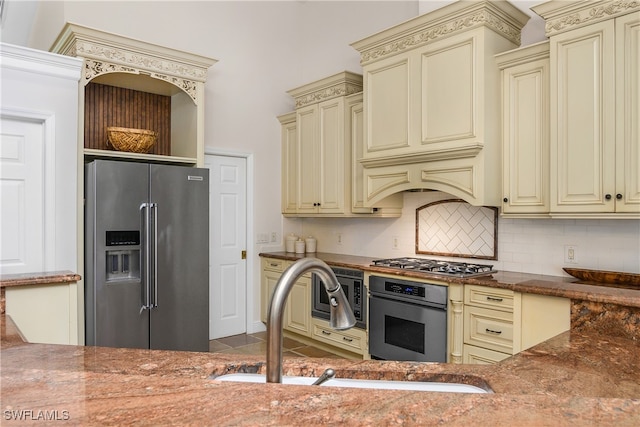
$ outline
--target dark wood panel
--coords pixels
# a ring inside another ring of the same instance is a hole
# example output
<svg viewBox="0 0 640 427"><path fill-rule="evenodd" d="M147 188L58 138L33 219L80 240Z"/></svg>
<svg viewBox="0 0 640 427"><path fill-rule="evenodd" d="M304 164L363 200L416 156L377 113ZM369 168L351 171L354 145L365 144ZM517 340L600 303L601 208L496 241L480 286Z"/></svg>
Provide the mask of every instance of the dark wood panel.
<svg viewBox="0 0 640 427"><path fill-rule="evenodd" d="M95 83L89 83L85 88L85 112L84 147L93 149L114 150L107 142L107 135L106 128L111 126L152 130L158 133L157 141L150 154L171 155L171 97Z"/></svg>

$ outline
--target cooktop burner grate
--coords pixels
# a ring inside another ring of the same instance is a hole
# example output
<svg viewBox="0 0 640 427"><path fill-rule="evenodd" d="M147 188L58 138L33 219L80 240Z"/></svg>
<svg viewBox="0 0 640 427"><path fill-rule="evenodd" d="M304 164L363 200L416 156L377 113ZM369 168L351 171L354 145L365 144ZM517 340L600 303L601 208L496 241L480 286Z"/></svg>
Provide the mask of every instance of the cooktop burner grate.
<svg viewBox="0 0 640 427"><path fill-rule="evenodd" d="M453 277L474 277L490 275L497 272L492 265L459 262L443 261L430 259L405 257L403 258L395 258L374 260L372 265L404 270L421 271L426 273L443 275Z"/></svg>

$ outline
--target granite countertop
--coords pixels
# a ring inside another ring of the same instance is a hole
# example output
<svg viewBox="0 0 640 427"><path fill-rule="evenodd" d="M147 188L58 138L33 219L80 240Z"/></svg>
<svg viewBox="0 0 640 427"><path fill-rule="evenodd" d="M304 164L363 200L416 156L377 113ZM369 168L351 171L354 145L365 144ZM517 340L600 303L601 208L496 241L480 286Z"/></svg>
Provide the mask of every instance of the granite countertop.
<svg viewBox="0 0 640 427"><path fill-rule="evenodd" d="M413 278L427 279L447 283L454 283L473 284L498 288L508 289L518 292L564 297L568 299L621 305L629 307L640 308L640 288L636 289L617 286L613 287L598 283L581 281L575 278L500 271L490 276L471 278L465 278L447 277L439 275L380 267L371 265L375 258L321 252L303 255L286 252L272 252L270 253L261 253L259 256L294 261L306 256L319 258L330 265L348 268L355 268L373 273L390 274Z"/></svg>
<svg viewBox="0 0 640 427"><path fill-rule="evenodd" d="M79 281L81 276L70 271L53 271L13 274L8 274L0 275L0 287L26 286L35 285L70 283Z"/></svg>
<svg viewBox="0 0 640 427"><path fill-rule="evenodd" d="M134 423L142 425L403 425L430 424L465 425L599 425L634 426L640 424L640 346L637 341L607 336L586 329L567 332L492 366L407 362L358 361L331 359L285 358L283 374L317 376L328 367L335 368L338 377L451 381L490 386L494 394L474 394L371 390L271 384L249 384L217 381L209 376L233 372L265 372L264 358L258 356L36 344L21 343L10 320L2 316L1 378L0 389L3 425L43 424L44 416L58 424L87 425L121 425Z"/></svg>

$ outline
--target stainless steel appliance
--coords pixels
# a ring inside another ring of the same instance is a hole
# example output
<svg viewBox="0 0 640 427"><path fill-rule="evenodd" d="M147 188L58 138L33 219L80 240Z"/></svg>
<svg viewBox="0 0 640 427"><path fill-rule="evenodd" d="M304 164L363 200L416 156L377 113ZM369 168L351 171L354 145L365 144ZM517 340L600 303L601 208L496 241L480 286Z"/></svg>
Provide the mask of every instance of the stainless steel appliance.
<svg viewBox="0 0 640 427"><path fill-rule="evenodd" d="M85 277L86 344L99 346L201 351L208 351L209 326L209 177L208 170L181 166L99 160L86 164L85 177Z"/></svg>
<svg viewBox="0 0 640 427"><path fill-rule="evenodd" d="M357 328L366 329L366 294L363 283L364 275L363 271L359 270L337 267L331 267L341 285L344 293L354 313ZM324 286L318 275L313 274L312 279L312 317L329 320L330 316L330 301Z"/></svg>
<svg viewBox="0 0 640 427"><path fill-rule="evenodd" d="M370 276L369 281L369 346L371 357L375 359L411 361L446 362L447 344L447 300L448 290L446 286L415 282L378 276Z"/></svg>
<svg viewBox="0 0 640 427"><path fill-rule="evenodd" d="M490 275L497 272L492 265L458 262L447 261L419 258L404 257L402 258L395 258L374 260L372 265L402 270L410 270L416 272L421 272L438 275L453 277L476 277Z"/></svg>

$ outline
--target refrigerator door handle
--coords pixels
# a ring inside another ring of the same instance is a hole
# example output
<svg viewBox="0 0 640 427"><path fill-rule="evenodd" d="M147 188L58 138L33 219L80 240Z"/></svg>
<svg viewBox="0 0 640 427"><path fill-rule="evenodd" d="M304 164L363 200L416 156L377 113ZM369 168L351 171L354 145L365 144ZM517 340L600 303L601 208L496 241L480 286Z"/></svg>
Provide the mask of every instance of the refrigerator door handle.
<svg viewBox="0 0 640 427"><path fill-rule="evenodd" d="M139 209L141 213L142 227L144 235L142 240L141 251L142 278L141 289L142 305L139 312L141 313L146 309L150 309L150 291L149 287L150 265L149 249L150 247L149 243L150 235L149 212L148 211L149 205L148 203L141 204Z"/></svg>
<svg viewBox="0 0 640 427"><path fill-rule="evenodd" d="M153 274L151 278L150 289L154 290L153 291L153 303L150 308L158 307L158 276L157 274L158 268L158 214L157 203L150 203L149 205L152 213L153 225L153 232L151 236L153 242L151 248L153 249L152 264L151 270Z"/></svg>

